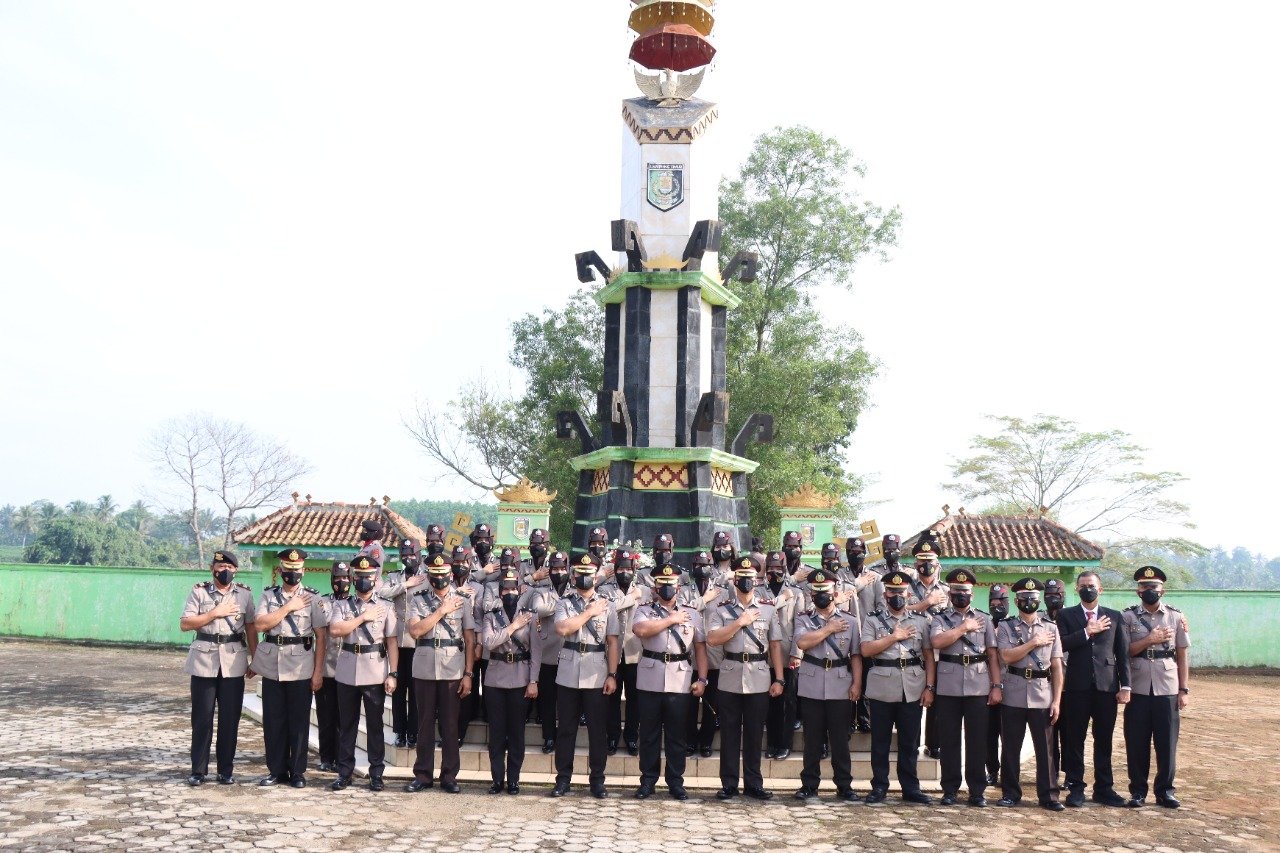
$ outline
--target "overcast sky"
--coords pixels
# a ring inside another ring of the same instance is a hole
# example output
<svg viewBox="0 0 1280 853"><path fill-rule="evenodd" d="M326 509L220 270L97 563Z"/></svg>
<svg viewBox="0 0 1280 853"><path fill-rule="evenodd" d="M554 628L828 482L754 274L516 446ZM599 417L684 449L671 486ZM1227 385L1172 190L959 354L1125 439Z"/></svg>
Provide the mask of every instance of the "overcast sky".
<svg viewBox="0 0 1280 853"><path fill-rule="evenodd" d="M300 489L322 500L477 496L433 470L400 423L418 398L447 399L458 382L481 372L519 382L506 363L508 323L574 291L573 253L608 248L608 223L619 210L620 99L632 96L626 0L562 0L558 3L68 3L0 2L0 281L8 362L0 376L0 503L114 496L122 505L156 487L141 444L160 421L196 408L244 421L287 442L316 468ZM1149 449L1152 467L1183 471L1200 541L1278 554L1268 493L1280 474L1274 443L1280 163L1276 2L997 3L720 0L715 38L720 55L700 94L722 105L718 136L732 170L762 130L801 122L843 140L868 166L865 195L904 211L901 244L890 263L860 267L852 291L821 294L823 315L856 326L883 367L848 463L877 482L868 494L882 529L912 533L962 502L940 485L988 414L1056 413L1092 428L1122 428Z"/></svg>

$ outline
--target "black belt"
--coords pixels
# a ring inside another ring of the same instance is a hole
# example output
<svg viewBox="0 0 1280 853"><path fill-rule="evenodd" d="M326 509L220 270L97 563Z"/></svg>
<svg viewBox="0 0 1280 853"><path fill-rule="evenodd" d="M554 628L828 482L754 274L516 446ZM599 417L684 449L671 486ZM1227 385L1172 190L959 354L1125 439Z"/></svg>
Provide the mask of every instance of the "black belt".
<svg viewBox="0 0 1280 853"><path fill-rule="evenodd" d="M1149 660L1160 659L1176 658L1176 651L1165 649L1158 650L1148 648L1138 656Z"/></svg>
<svg viewBox="0 0 1280 853"><path fill-rule="evenodd" d="M845 657L833 659L827 658L820 658L806 654L802 658L804 662L829 670L837 668L847 668L850 663L850 657Z"/></svg>
<svg viewBox="0 0 1280 853"><path fill-rule="evenodd" d="M940 654L940 660L944 662L955 663L967 666L978 663L987 661L987 656L983 654L967 655Z"/></svg>
<svg viewBox="0 0 1280 853"><path fill-rule="evenodd" d="M295 636L277 635L273 636L269 635L263 639L266 644L280 646L304 644L309 645L312 639L312 636L301 637Z"/></svg>
<svg viewBox="0 0 1280 853"><path fill-rule="evenodd" d="M1050 670L1037 670L1029 667L1025 668L1018 668L1011 666L1007 666L1006 671L1011 674L1021 676L1028 680L1037 679L1046 679L1050 677Z"/></svg>
<svg viewBox="0 0 1280 853"><path fill-rule="evenodd" d="M751 654L753 653L738 652L740 653L725 653L724 659L737 662L746 663L759 662L767 660L767 655L763 653Z"/></svg>
<svg viewBox="0 0 1280 853"><path fill-rule="evenodd" d="M651 651L646 649L642 651L643 657L661 661L665 663L687 661L691 658L688 653L662 653Z"/></svg>
<svg viewBox="0 0 1280 853"><path fill-rule="evenodd" d="M383 651L383 644L363 645L359 644L343 643L342 650L359 654L369 653L377 651Z"/></svg>
<svg viewBox="0 0 1280 853"><path fill-rule="evenodd" d="M201 641L211 642L222 644L236 642L244 644L245 640L245 636L244 632L227 635L217 634L211 634L203 632L197 632L197 639Z"/></svg>
<svg viewBox="0 0 1280 853"><path fill-rule="evenodd" d="M591 644L580 642L573 644L565 643L565 648L573 650L580 654L593 653L601 653L606 651L606 646L603 644Z"/></svg>
<svg viewBox="0 0 1280 853"><path fill-rule="evenodd" d="M424 647L440 649L441 648L463 648L463 639L446 639L426 638L417 640L417 647Z"/></svg>
<svg viewBox="0 0 1280 853"><path fill-rule="evenodd" d="M510 664L531 660L530 652L509 652L497 654L491 652L490 658L491 662L504 662Z"/></svg>
<svg viewBox="0 0 1280 853"><path fill-rule="evenodd" d="M903 669L910 667L916 667L923 666L923 662L921 658L912 656L904 658L894 659L887 659L873 658L869 660L872 667L893 667Z"/></svg>

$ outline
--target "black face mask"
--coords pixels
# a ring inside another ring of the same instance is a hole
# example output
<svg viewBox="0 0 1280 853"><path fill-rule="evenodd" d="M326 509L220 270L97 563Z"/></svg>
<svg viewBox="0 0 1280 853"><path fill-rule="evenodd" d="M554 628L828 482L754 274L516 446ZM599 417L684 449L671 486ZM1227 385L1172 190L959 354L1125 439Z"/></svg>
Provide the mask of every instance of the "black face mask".
<svg viewBox="0 0 1280 853"><path fill-rule="evenodd" d="M993 621L996 622L1003 621L1008 615L1008 609L1007 605L1000 606L992 605L990 607L990 615Z"/></svg>
<svg viewBox="0 0 1280 853"><path fill-rule="evenodd" d="M1097 587L1093 586L1084 586L1079 589L1079 596L1081 600L1086 603L1092 603L1098 599L1099 591Z"/></svg>
<svg viewBox="0 0 1280 853"><path fill-rule="evenodd" d="M331 586L335 598L343 599L349 596L350 585L350 581L344 580L331 580Z"/></svg>
<svg viewBox="0 0 1280 853"><path fill-rule="evenodd" d="M548 552L547 548L542 545L530 545L529 548L530 557L536 566L540 567Z"/></svg>
<svg viewBox="0 0 1280 853"><path fill-rule="evenodd" d="M1037 612L1039 609L1039 601L1035 599L1018 598L1016 604L1017 608L1023 613L1030 614Z"/></svg>
<svg viewBox="0 0 1280 853"><path fill-rule="evenodd" d="M401 561L403 569L410 576L416 574L422 563L421 555L411 554L401 555Z"/></svg>
<svg viewBox="0 0 1280 853"><path fill-rule="evenodd" d="M653 556L656 567L661 568L670 564L671 562L672 555L670 551L662 550L653 551Z"/></svg>
<svg viewBox="0 0 1280 853"><path fill-rule="evenodd" d="M214 572L214 577L219 585L224 586L228 586L233 582L235 575L234 571L229 569L222 569Z"/></svg>
<svg viewBox="0 0 1280 853"><path fill-rule="evenodd" d="M905 609L907 602L906 596L901 594L886 595L886 601L891 610L896 612Z"/></svg>
<svg viewBox="0 0 1280 853"><path fill-rule="evenodd" d="M477 555L482 559L487 558L492 551L492 544L486 540L479 540L473 547Z"/></svg>
<svg viewBox="0 0 1280 853"><path fill-rule="evenodd" d="M709 567L700 565L694 565L690 570L690 575L693 579L698 581L708 579L710 572Z"/></svg>
<svg viewBox="0 0 1280 853"><path fill-rule="evenodd" d="M768 576L768 585L771 591L775 596L779 594L784 584L784 579L780 574L774 573L770 573Z"/></svg>
<svg viewBox="0 0 1280 853"><path fill-rule="evenodd" d="M900 559L900 552L885 552L884 557L886 565L886 569L890 571L894 570L899 565Z"/></svg>
<svg viewBox="0 0 1280 853"><path fill-rule="evenodd" d="M849 569L854 576L858 576L863 572L865 563L865 557L861 555L849 555L848 558Z"/></svg>
<svg viewBox="0 0 1280 853"><path fill-rule="evenodd" d="M594 584L594 574L578 574L575 578L575 588L581 591L585 591L593 588Z"/></svg>
<svg viewBox="0 0 1280 853"><path fill-rule="evenodd" d="M793 567L798 564L802 555L801 549L793 546L782 549L783 553L788 563L788 565Z"/></svg>
<svg viewBox="0 0 1280 853"><path fill-rule="evenodd" d="M596 544L592 544L588 546L588 552L594 556L603 559L606 551L606 546L598 543Z"/></svg>
<svg viewBox="0 0 1280 853"><path fill-rule="evenodd" d="M449 577L437 574L429 576L429 582L432 588L438 590L443 590L449 587L451 581Z"/></svg>
<svg viewBox="0 0 1280 853"><path fill-rule="evenodd" d="M503 606L507 614L508 618L512 618L520 596L518 591L503 592L501 597Z"/></svg>
<svg viewBox="0 0 1280 853"><path fill-rule="evenodd" d="M294 571L281 571L281 578L285 586L295 586L300 583L302 576L302 572Z"/></svg>
<svg viewBox="0 0 1280 853"><path fill-rule="evenodd" d="M734 585L737 590L743 593L749 593L754 589L755 583L755 578L740 577L734 579Z"/></svg>
<svg viewBox="0 0 1280 853"><path fill-rule="evenodd" d="M815 592L812 597L815 607L819 610L824 610L832 604L834 600L833 594L828 592Z"/></svg>
<svg viewBox="0 0 1280 853"><path fill-rule="evenodd" d="M1144 589L1140 592L1140 598L1145 604L1154 606L1160 601L1161 595L1161 590L1148 588Z"/></svg>
<svg viewBox="0 0 1280 853"><path fill-rule="evenodd" d="M657 596L665 601L670 601L674 599L678 591L676 584L659 584L655 586Z"/></svg>
<svg viewBox="0 0 1280 853"><path fill-rule="evenodd" d="M456 583L460 585L466 581L470 574L470 570L465 566L452 566L451 569L452 576Z"/></svg>
<svg viewBox="0 0 1280 853"><path fill-rule="evenodd" d="M922 564L917 570L920 577L932 577L936 570L936 566L931 562Z"/></svg>
<svg viewBox="0 0 1280 853"><path fill-rule="evenodd" d="M554 589L559 592L563 592L567 585L568 577L566 573L562 571L550 572L550 580Z"/></svg>
<svg viewBox="0 0 1280 853"><path fill-rule="evenodd" d="M968 607L972 600L972 595L968 593L952 593L949 597L951 604L957 609L963 609Z"/></svg>
<svg viewBox="0 0 1280 853"><path fill-rule="evenodd" d="M358 593L367 593L372 591L374 587L374 579L366 577L359 577L354 580L354 587Z"/></svg>
<svg viewBox="0 0 1280 853"><path fill-rule="evenodd" d="M443 554L445 550L444 542L434 540L427 543L427 556L433 556Z"/></svg>
<svg viewBox="0 0 1280 853"><path fill-rule="evenodd" d="M625 591L629 588L634 578L634 573L630 571L615 571L615 578L620 588Z"/></svg>
<svg viewBox="0 0 1280 853"><path fill-rule="evenodd" d="M733 558L733 550L721 548L722 549L716 549L713 553L714 560L721 563L731 561Z"/></svg>
<svg viewBox="0 0 1280 853"><path fill-rule="evenodd" d="M1046 609L1049 611L1056 611L1061 609L1064 603L1064 600L1062 596L1055 595L1051 596L1046 596L1044 600Z"/></svg>

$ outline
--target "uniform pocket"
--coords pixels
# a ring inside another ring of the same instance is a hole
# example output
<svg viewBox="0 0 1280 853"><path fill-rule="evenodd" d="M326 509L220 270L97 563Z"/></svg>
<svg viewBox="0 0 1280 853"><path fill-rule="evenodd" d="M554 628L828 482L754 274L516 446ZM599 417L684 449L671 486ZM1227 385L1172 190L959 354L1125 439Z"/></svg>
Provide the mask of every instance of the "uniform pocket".
<svg viewBox="0 0 1280 853"><path fill-rule="evenodd" d="M888 678L892 676L892 673L888 667L873 667L870 673L871 677L882 678Z"/></svg>
<svg viewBox="0 0 1280 853"><path fill-rule="evenodd" d="M651 669L655 667L658 662L650 658L643 658L643 656L639 662L639 666L643 669Z"/></svg>

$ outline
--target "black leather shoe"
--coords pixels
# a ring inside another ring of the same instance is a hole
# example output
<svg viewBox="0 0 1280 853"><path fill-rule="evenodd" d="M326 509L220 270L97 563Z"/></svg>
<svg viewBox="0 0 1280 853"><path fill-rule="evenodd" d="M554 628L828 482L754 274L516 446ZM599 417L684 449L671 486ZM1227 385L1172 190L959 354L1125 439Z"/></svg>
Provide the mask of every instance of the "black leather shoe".
<svg viewBox="0 0 1280 853"><path fill-rule="evenodd" d="M689 799L689 796L686 790L683 786L669 786L669 794L671 798L680 801L684 801Z"/></svg>
<svg viewBox="0 0 1280 853"><path fill-rule="evenodd" d="M920 805L933 805L933 798L925 794L921 791L917 790L915 791L905 792L901 795L902 801ZM983 801L982 805L985 805L985 801Z"/></svg>
<svg viewBox="0 0 1280 853"><path fill-rule="evenodd" d="M406 744L407 748L416 749L417 744L417 740L416 735L407 735Z"/></svg>
<svg viewBox="0 0 1280 853"><path fill-rule="evenodd" d="M520 787L518 783L512 782L507 784L506 790L508 795L518 795L520 791Z"/></svg>
<svg viewBox="0 0 1280 853"><path fill-rule="evenodd" d="M264 787L277 785L280 781L274 774L269 774L259 780L259 785Z"/></svg>
<svg viewBox="0 0 1280 853"><path fill-rule="evenodd" d="M999 785L998 775L994 773L988 773L986 777L986 784L990 787L998 787Z"/></svg>
<svg viewBox="0 0 1280 853"><path fill-rule="evenodd" d="M756 800L765 801L772 799L774 795L772 791L761 788L746 786L744 792L746 796Z"/></svg>
<svg viewBox="0 0 1280 853"><path fill-rule="evenodd" d="M584 713L580 714L579 721L579 726L584 728L587 724L587 720L584 711Z"/></svg>
<svg viewBox="0 0 1280 853"><path fill-rule="evenodd" d="M686 756L690 757L697 754L698 750L696 746L691 745L686 747Z"/></svg>
<svg viewBox="0 0 1280 853"><path fill-rule="evenodd" d="M1040 803L1041 807L1049 811L1060 812L1065 810L1065 806L1059 801L1048 801Z"/></svg>
<svg viewBox="0 0 1280 853"><path fill-rule="evenodd" d="M794 799L805 800L817 797L817 791L807 787L802 787L795 792Z"/></svg>
<svg viewBox="0 0 1280 853"><path fill-rule="evenodd" d="M885 801L887 795L886 791L878 789L872 789L870 793L865 797L864 802L869 805L873 805L881 803ZM905 794L903 799L906 799Z"/></svg>
<svg viewBox="0 0 1280 853"><path fill-rule="evenodd" d="M774 759L778 751L772 748L768 748L763 752L763 757L767 759Z"/></svg>
<svg viewBox="0 0 1280 853"><path fill-rule="evenodd" d="M635 798L643 800L648 798L654 794L655 790L653 785L649 784L642 784L635 793Z"/></svg>
<svg viewBox="0 0 1280 853"><path fill-rule="evenodd" d="M977 795L979 796L970 796L967 801L970 807L984 808L988 805L985 796Z"/></svg>
<svg viewBox="0 0 1280 853"><path fill-rule="evenodd" d="M940 805L945 806L950 806L958 804L958 796L954 793L945 793L940 801Z"/></svg>
<svg viewBox="0 0 1280 853"><path fill-rule="evenodd" d="M394 745L398 747L402 748L407 746L407 736L402 733L395 736Z"/></svg>
<svg viewBox="0 0 1280 853"><path fill-rule="evenodd" d="M700 753L701 757L706 758L710 758L713 753L712 747L709 746L701 748Z"/></svg>
<svg viewBox="0 0 1280 853"><path fill-rule="evenodd" d="M555 746L554 740L545 740L542 747L542 752L545 754L550 754L554 752Z"/></svg>
<svg viewBox="0 0 1280 853"><path fill-rule="evenodd" d="M349 787L351 783L351 778L348 776L340 776L330 785L330 789L334 791L340 791Z"/></svg>
<svg viewBox="0 0 1280 853"><path fill-rule="evenodd" d="M1007 797L1003 797L996 802L996 806L1005 807L1015 807L1018 805L1018 801Z"/></svg>
<svg viewBox="0 0 1280 853"><path fill-rule="evenodd" d="M735 788L730 789L728 788L723 788L716 792L716 798L723 801L735 798L739 795L739 791Z"/></svg>
<svg viewBox="0 0 1280 853"><path fill-rule="evenodd" d="M861 801L862 797L857 792L852 789L846 789L837 791L837 798L844 801L851 802Z"/></svg>
<svg viewBox="0 0 1280 853"><path fill-rule="evenodd" d="M187 783L189 786L196 787L202 785L205 780L205 776L201 774L193 774L188 777Z"/></svg>
<svg viewBox="0 0 1280 853"><path fill-rule="evenodd" d="M856 731L859 733L866 734L871 732L871 728L869 723L861 723L856 726Z"/></svg>
<svg viewBox="0 0 1280 853"><path fill-rule="evenodd" d="M1169 796L1161 798L1156 798L1156 803L1157 805L1165 808L1174 809L1180 808L1181 805L1180 801L1173 797Z"/></svg>
<svg viewBox="0 0 1280 853"><path fill-rule="evenodd" d="M500 781L491 784L488 790L488 794L494 795L501 794L504 789L504 784Z"/></svg>
<svg viewBox="0 0 1280 853"><path fill-rule="evenodd" d="M1083 790L1071 790L1065 800L1065 807L1077 808L1081 807L1085 804L1085 799Z"/></svg>
<svg viewBox="0 0 1280 853"><path fill-rule="evenodd" d="M629 755L634 757L638 755L638 741L630 740L626 742L626 750Z"/></svg>
<svg viewBox="0 0 1280 853"><path fill-rule="evenodd" d="M234 785L235 781L233 776L229 774L217 774L216 780L219 785Z"/></svg>
<svg viewBox="0 0 1280 853"><path fill-rule="evenodd" d="M822 760L827 760L830 756L830 748L829 743L824 743L822 748L821 757Z"/></svg>
<svg viewBox="0 0 1280 853"><path fill-rule="evenodd" d="M1125 807L1126 800L1117 793L1113 791L1102 793L1095 793L1092 797L1093 802L1112 807Z"/></svg>
<svg viewBox="0 0 1280 853"><path fill-rule="evenodd" d="M440 789L446 793L455 794L460 792L460 784L456 781L441 781L440 785Z"/></svg>
<svg viewBox="0 0 1280 853"><path fill-rule="evenodd" d="M592 785L590 789L591 796L597 799L605 799L608 797L608 793L606 789L603 785L596 786Z"/></svg>
<svg viewBox="0 0 1280 853"><path fill-rule="evenodd" d="M1131 798L1125 801L1124 806L1127 808L1139 808L1145 806L1145 798Z"/></svg>
<svg viewBox="0 0 1280 853"><path fill-rule="evenodd" d="M368 785L369 790L377 793L385 789L385 784L381 776L371 776Z"/></svg>
<svg viewBox="0 0 1280 853"><path fill-rule="evenodd" d="M783 748L777 752L775 756L774 755L775 760L786 760L791 754L792 750L789 748Z"/></svg>
<svg viewBox="0 0 1280 853"><path fill-rule="evenodd" d="M317 770L321 772L336 772L336 763L331 761L320 761L317 766Z"/></svg>
<svg viewBox="0 0 1280 853"><path fill-rule="evenodd" d="M610 756L616 755L618 748L618 741L615 739L610 739L607 743L607 754Z"/></svg>
<svg viewBox="0 0 1280 853"><path fill-rule="evenodd" d="M940 748L936 747L932 748L925 748L925 755L930 758L939 759L941 753Z"/></svg>
<svg viewBox="0 0 1280 853"><path fill-rule="evenodd" d="M403 790L407 793L417 793L424 790L432 788L434 784L432 780L422 781L415 778L406 785Z"/></svg>
<svg viewBox="0 0 1280 853"><path fill-rule="evenodd" d="M294 788L305 788L307 784L304 777L294 777L290 780L289 785Z"/></svg>
<svg viewBox="0 0 1280 853"><path fill-rule="evenodd" d="M570 783L566 782L557 782L550 793L549 796L558 798L566 795L570 789Z"/></svg>

